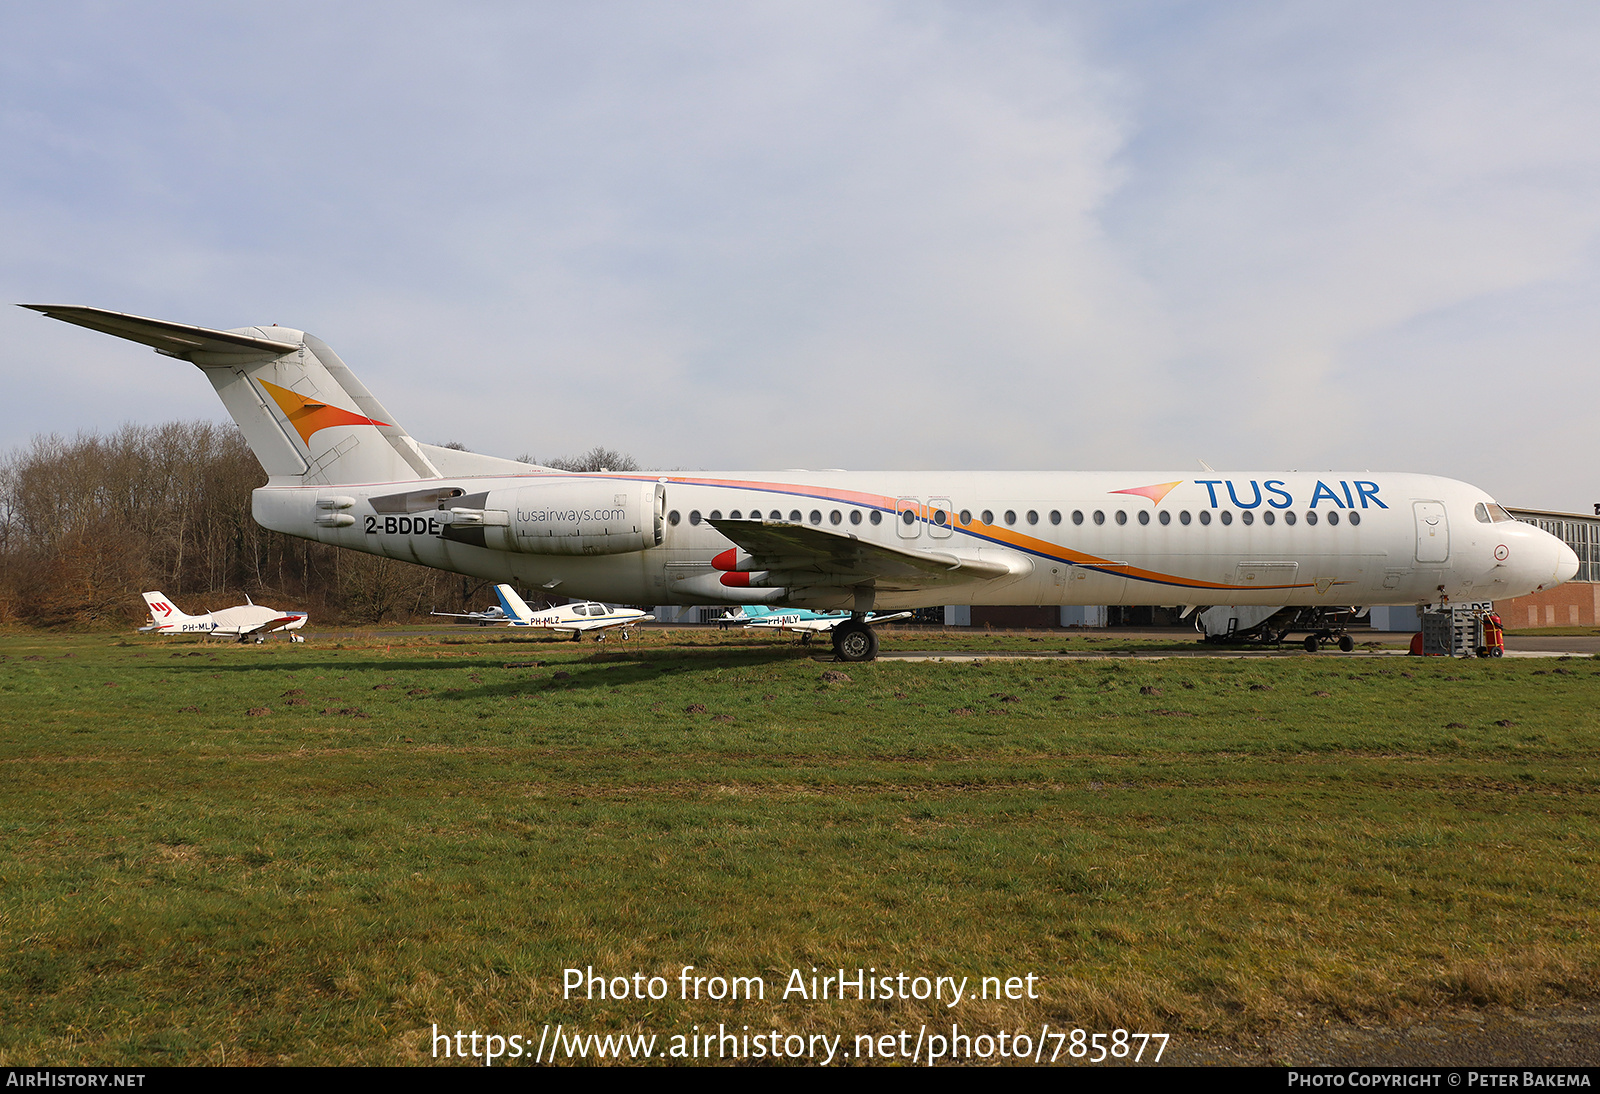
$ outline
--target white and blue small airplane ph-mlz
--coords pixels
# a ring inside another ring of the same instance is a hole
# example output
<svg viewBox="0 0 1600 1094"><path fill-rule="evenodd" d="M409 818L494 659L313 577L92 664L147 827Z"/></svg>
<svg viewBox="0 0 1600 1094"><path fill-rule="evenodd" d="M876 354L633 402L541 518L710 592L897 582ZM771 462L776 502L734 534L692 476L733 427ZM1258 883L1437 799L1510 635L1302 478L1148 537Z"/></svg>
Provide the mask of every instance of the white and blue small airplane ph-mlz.
<svg viewBox="0 0 1600 1094"><path fill-rule="evenodd" d="M738 605L715 621L723 626L740 625L745 629L767 629L800 634L803 642L808 642L813 635L830 634L838 627L851 619L851 613L844 611L822 612L800 609L775 609L761 605ZM909 610L890 614L868 613L862 622L871 626L907 618L913 615Z"/></svg>
<svg viewBox="0 0 1600 1094"><path fill-rule="evenodd" d="M560 635L571 635L574 640L580 640L584 634L604 631L610 628L621 628L620 633L625 640L629 637L628 628L640 623L652 621L655 617L639 609L615 608L596 602L573 603L539 611L532 610L508 583L493 586L499 602L500 621L509 626L543 628ZM454 617L484 620L489 613L471 613ZM448 615L452 613L431 613L437 615Z"/></svg>
<svg viewBox="0 0 1600 1094"><path fill-rule="evenodd" d="M549 588L614 603L762 605L851 612L830 634L842 661L871 660L878 649L868 613L944 605L1139 605L1273 609L1264 626L1332 624L1370 605L1437 605L1520 597L1574 577L1580 560L1560 539L1509 515L1483 490L1458 480L1418 473L1253 471L1046 472L620 472L576 473L416 442L321 339L277 325L215 330L78 306L26 305L48 316L143 344L198 367L214 387L269 477L252 497L252 515L261 526L298 537L494 581Z"/></svg>
<svg viewBox="0 0 1600 1094"><path fill-rule="evenodd" d="M184 613L161 591L150 591L142 594L150 612L151 622L140 629L140 633L171 634L196 634L217 637L235 637L242 643L254 637L259 643L268 633L297 631L303 627L308 617L306 612L287 611L283 612L264 606L255 605L247 595L247 604L193 616ZM291 641L303 641L299 635L290 634Z"/></svg>

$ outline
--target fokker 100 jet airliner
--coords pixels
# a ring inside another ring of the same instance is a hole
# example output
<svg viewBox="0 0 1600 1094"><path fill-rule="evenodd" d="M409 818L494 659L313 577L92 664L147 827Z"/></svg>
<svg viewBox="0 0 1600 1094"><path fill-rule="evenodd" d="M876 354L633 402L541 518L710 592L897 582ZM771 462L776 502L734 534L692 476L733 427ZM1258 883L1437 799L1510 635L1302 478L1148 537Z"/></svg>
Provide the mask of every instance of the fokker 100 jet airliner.
<svg viewBox="0 0 1600 1094"><path fill-rule="evenodd" d="M870 660L878 649L868 612L939 605L1137 605L1270 607L1329 615L1358 606L1508 598L1550 587L1575 575L1578 558L1561 540L1509 516L1483 491L1456 480L1408 473L1182 472L880 472L572 473L415 442L323 341L277 326L214 330L76 306L26 305L51 317L148 345L199 367L213 385L269 476L253 496L253 518L271 530L468 575L612 603L781 605L853 613L832 635L842 660Z"/></svg>

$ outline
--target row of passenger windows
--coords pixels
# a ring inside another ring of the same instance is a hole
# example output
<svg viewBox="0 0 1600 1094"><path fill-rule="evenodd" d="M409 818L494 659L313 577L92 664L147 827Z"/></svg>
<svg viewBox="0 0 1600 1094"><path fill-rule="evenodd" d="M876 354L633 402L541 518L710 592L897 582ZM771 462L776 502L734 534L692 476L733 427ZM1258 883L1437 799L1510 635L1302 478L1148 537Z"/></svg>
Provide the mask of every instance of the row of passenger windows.
<svg viewBox="0 0 1600 1094"><path fill-rule="evenodd" d="M1267 525L1274 525L1281 514L1268 508L1260 513L1260 521ZM1257 516L1253 510L1242 510L1239 515L1240 522L1248 526L1256 522ZM1201 525L1209 525L1213 519L1212 510L1199 510L1197 519ZM1322 515L1330 525L1338 525L1341 519L1339 511L1327 511ZM1169 525L1174 517L1171 511L1163 510L1158 512L1157 519L1161 525ZM1223 525L1231 525L1234 521L1232 510L1222 509L1218 517ZM1107 515L1102 509L1092 512L1092 522L1098 526L1106 523ZM1117 510L1113 518L1118 525L1126 525L1130 519L1126 510ZM1136 515L1139 524L1148 525L1152 520L1150 510L1139 510ZM1283 523L1293 526L1298 520L1297 514L1291 511L1281 512ZM1008 509L1003 515L1004 523L1009 526L1017 524L1017 512ZM1086 518L1083 510L1074 510L1070 516L1074 525L1082 525ZM1193 519L1189 511L1183 510L1177 513L1178 523L1188 526ZM1030 509L1024 516L1029 526L1039 523L1039 512ZM1307 524L1314 525L1320 520L1317 511L1307 510L1304 519ZM993 511L985 510L981 514L981 522L987 526L995 523ZM1061 511L1053 510L1049 514L1050 524L1059 525L1062 521ZM963 510L959 517L963 526L971 523L971 511ZM1352 512L1346 516L1351 525L1360 525L1360 513Z"/></svg>
<svg viewBox="0 0 1600 1094"><path fill-rule="evenodd" d="M690 510L688 520L691 525L698 525L703 519L720 520L723 514L720 510L713 510L703 518L699 510ZM1281 514L1268 508L1260 513L1260 521L1269 526L1275 524ZM1258 516L1251 510L1242 510L1238 518L1243 525L1254 524ZM1339 525L1341 518L1339 511L1331 510L1321 515L1329 525ZM934 524L944 526L949 518L943 510L934 510L930 518ZM1235 518L1232 510L1222 509L1217 517L1223 525L1231 525ZM1105 510L1093 510L1091 519L1095 525L1104 525L1108 519ZM1202 526L1211 524L1214 518L1211 510L1199 510L1198 521ZM829 524L840 525L846 518L838 509L827 514ZM1016 510L1006 510L1003 515L1005 525L1014 526L1019 519ZM1294 511L1283 511L1280 516L1286 525L1295 525L1299 519ZM1160 525L1169 525L1173 519L1172 511L1162 510L1156 515ZM809 514L809 524L822 525L824 518L822 511L813 509ZM1041 519L1038 510L1028 510L1025 515L1026 524L1037 525ZM1070 517L1074 525L1084 525L1086 516L1083 510L1073 510ZM993 525L996 519L992 510L983 510L980 516L982 525ZM847 518L852 525L862 524L863 516L860 510L852 509ZM1178 523L1187 526L1194 520L1189 511L1183 510L1177 513ZM899 515L906 525L914 524L917 518L914 511L907 509ZM1126 510L1117 510L1114 514L1115 524L1124 525L1130 520ZM1141 510L1136 515L1138 524L1147 525L1151 522L1151 511ZM1320 514L1308 509L1303 518L1308 525L1317 525ZM791 523L802 523L804 518L801 510L791 510L786 518ZM1061 511L1053 510L1048 514L1051 525L1061 525L1063 517ZM961 510L960 523L964 526L972 525L973 515L970 510ZM873 510L868 513L869 523L879 525L883 518L882 511ZM781 522L786 516L779 510L771 510L764 519ZM1360 513L1349 512L1345 517L1351 525L1360 525ZM673 510L668 515L669 524L678 525L681 519L679 511ZM735 509L727 513L730 520L746 519L742 511ZM764 518L760 510L751 510L747 519L759 520Z"/></svg>
<svg viewBox="0 0 1600 1094"><path fill-rule="evenodd" d="M787 519L789 523L802 523L804 518L801 510L791 510L785 519L783 511L773 509L764 518L761 510L750 510L747 518L741 510L735 509L727 514L729 519L738 520L743 519L781 521ZM687 518L691 525L698 525L703 519L720 520L724 516L720 510L712 510L703 518L699 510L691 510ZM838 510L832 510L827 517L832 525L840 525L846 517ZM863 516L861 510L851 510L847 519L852 525L862 524ZM812 510L809 515L809 523L820 526L824 519L821 510ZM869 522L874 525L882 524L883 516L881 511L873 510L868 514ZM679 511L675 510L668 513L668 522L673 525L679 524L681 519Z"/></svg>

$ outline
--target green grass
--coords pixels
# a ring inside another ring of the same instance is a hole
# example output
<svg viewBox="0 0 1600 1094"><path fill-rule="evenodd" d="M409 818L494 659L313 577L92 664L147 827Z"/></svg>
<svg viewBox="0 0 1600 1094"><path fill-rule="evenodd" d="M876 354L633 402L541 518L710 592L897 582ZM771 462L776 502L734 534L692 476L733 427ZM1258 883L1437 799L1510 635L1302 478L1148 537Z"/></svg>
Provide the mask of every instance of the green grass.
<svg viewBox="0 0 1600 1094"><path fill-rule="evenodd" d="M736 633L660 632L599 647L478 633L432 640L367 635L336 648L8 634L0 647L0 1065L428 1061L431 1026L534 1035L542 1024L672 1033L716 1023L850 1036L957 1018L969 1028L1088 1026L1231 1035L1316 1017L1391 1018L1449 1007L1591 997L1600 983L1598 663L1592 659L1473 661L1338 657L822 664L799 645ZM610 975L761 975L778 990L792 967L1040 977L1042 1000L966 1003L957 1013L926 1003L651 1003L562 1000L561 969L585 965Z"/></svg>

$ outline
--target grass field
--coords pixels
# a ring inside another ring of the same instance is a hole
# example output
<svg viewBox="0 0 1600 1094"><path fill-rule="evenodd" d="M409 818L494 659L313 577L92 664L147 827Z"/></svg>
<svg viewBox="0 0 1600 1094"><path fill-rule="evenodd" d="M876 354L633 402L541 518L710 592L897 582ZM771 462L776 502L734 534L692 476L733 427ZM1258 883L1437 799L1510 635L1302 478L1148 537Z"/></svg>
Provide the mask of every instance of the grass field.
<svg viewBox="0 0 1600 1094"><path fill-rule="evenodd" d="M1392 1020L1467 1005L1520 1005L1593 996L1599 984L1600 660L1483 661L1315 656L828 665L786 639L667 630L600 647L476 632L457 638L384 638L262 647L95 636L0 634L0 1065L432 1062L432 1027L532 1037L548 1022L583 1031L688 1032L694 1024L853 1036L958 1020L967 1030L1115 1027L1219 1038L1328 1017ZM1036 975L1038 1000L813 1002L778 998L792 968L973 977ZM608 976L660 975L673 991L660 1001L562 999L562 969L589 966ZM680 1001L678 975L686 964L705 976L763 976L765 1002Z"/></svg>

